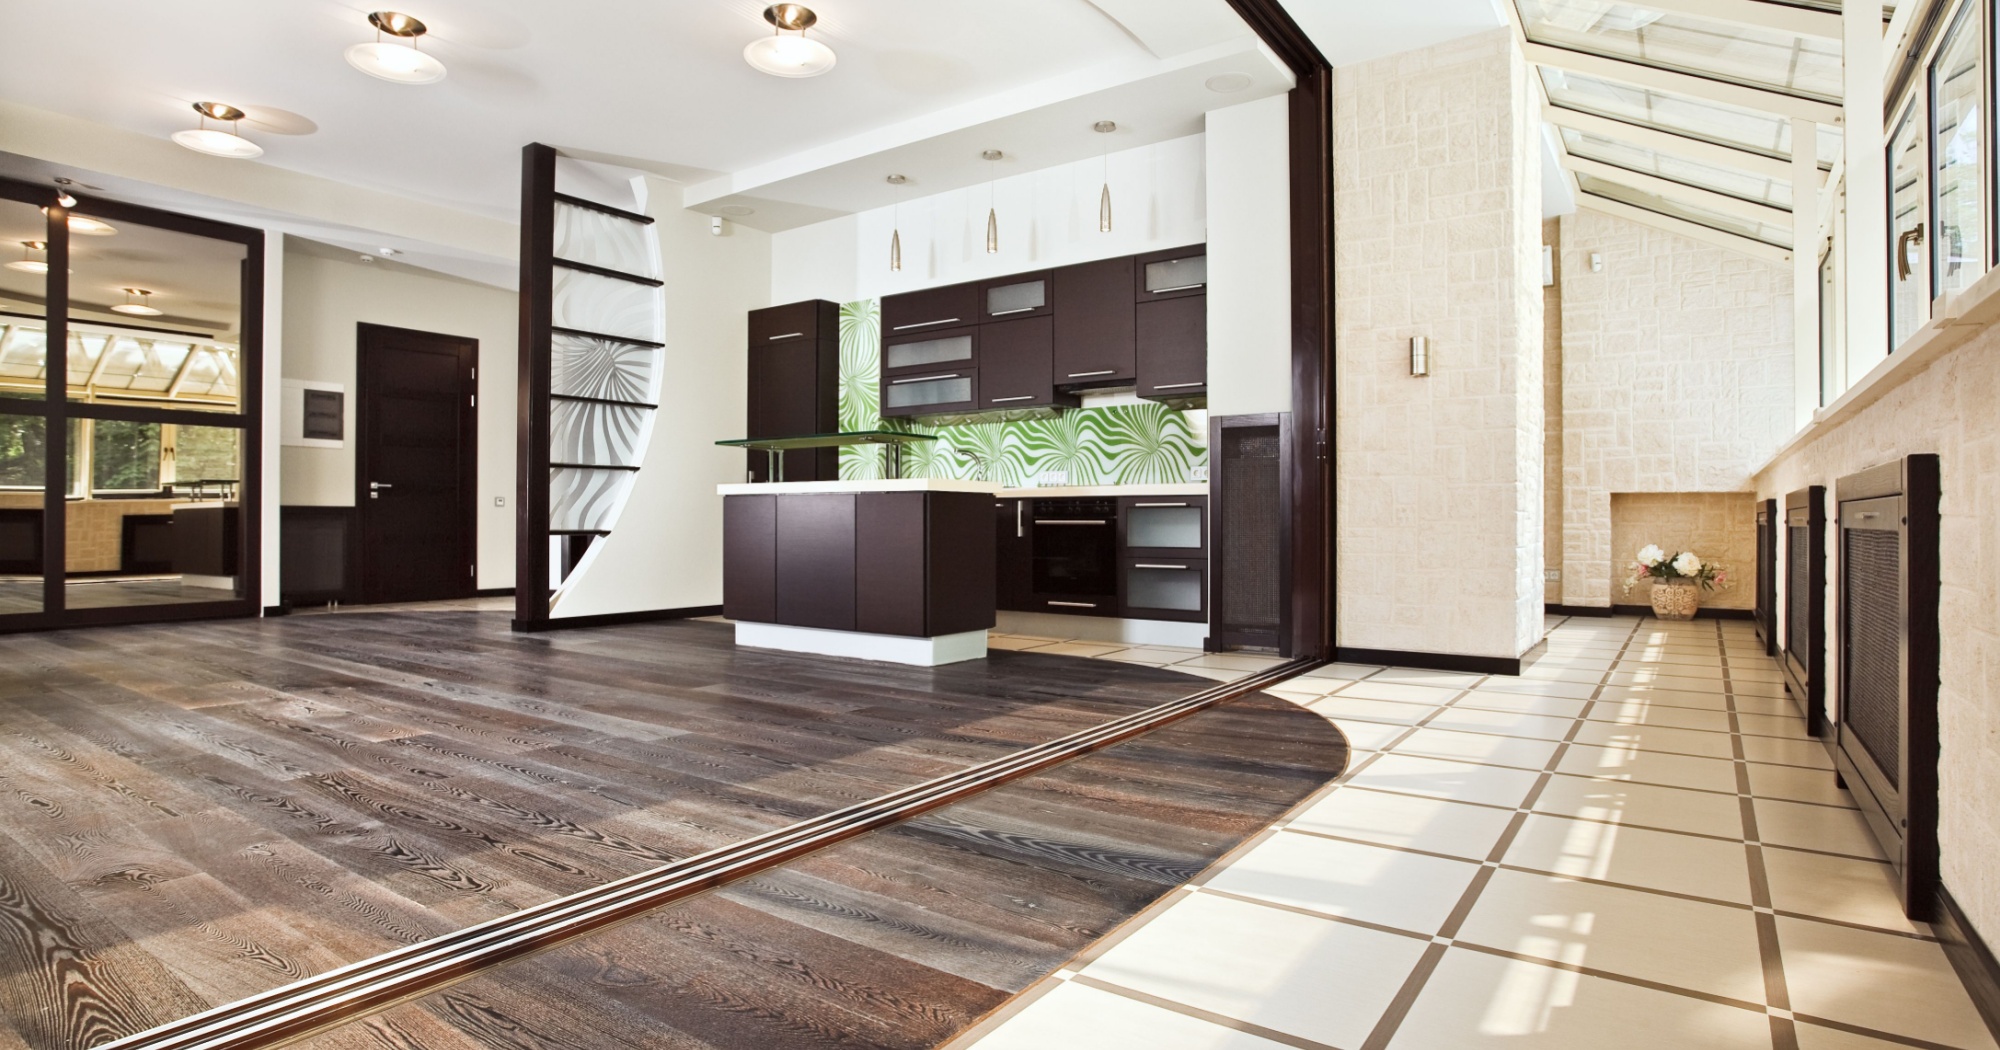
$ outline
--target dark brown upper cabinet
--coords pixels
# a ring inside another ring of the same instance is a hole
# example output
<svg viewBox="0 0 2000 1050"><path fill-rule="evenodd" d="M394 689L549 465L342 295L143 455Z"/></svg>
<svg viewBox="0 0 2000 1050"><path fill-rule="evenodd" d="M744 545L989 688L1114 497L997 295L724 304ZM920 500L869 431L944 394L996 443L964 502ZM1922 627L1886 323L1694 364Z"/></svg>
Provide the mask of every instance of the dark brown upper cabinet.
<svg viewBox="0 0 2000 1050"><path fill-rule="evenodd" d="M1057 392L1051 380L1053 341L1051 319L1045 315L991 323L980 327L980 361L979 408L984 411L1042 407L1053 405L1076 406L1080 401L1075 395Z"/></svg>
<svg viewBox="0 0 2000 1050"><path fill-rule="evenodd" d="M964 327L923 331L884 338L880 372L884 375L903 375L917 372L972 368L978 366L981 346L987 326L972 325Z"/></svg>
<svg viewBox="0 0 2000 1050"><path fill-rule="evenodd" d="M838 305L827 301L812 301L752 311L749 315L747 438L795 437L838 432L839 374ZM836 480L838 449L802 449L783 453L782 472L786 481ZM768 458L765 452L753 451L746 455L751 480L758 482L768 481Z"/></svg>
<svg viewBox="0 0 2000 1050"><path fill-rule="evenodd" d="M959 325L975 325L982 317L978 283L967 283L888 296L883 299L881 320L882 334L885 339Z"/></svg>
<svg viewBox="0 0 2000 1050"><path fill-rule="evenodd" d="M979 410L978 396L980 377L977 369L938 369L899 377L884 375L881 382L881 417L902 418L944 414L963 414Z"/></svg>
<svg viewBox="0 0 2000 1050"><path fill-rule="evenodd" d="M1140 397L1152 399L1175 399L1203 395L1206 391L1207 339L1205 296L1196 295L1137 304L1138 367L1137 392Z"/></svg>
<svg viewBox="0 0 2000 1050"><path fill-rule="evenodd" d="M982 322L1005 321L1047 315L1052 312L1053 298L1049 271L1016 275L982 282L979 287L980 318Z"/></svg>
<svg viewBox="0 0 2000 1050"><path fill-rule="evenodd" d="M1143 303L1170 298L1206 295L1207 280L1206 245L1202 244L1183 248L1145 254L1136 257L1135 287L1136 301Z"/></svg>
<svg viewBox="0 0 2000 1050"><path fill-rule="evenodd" d="M1053 384L1061 389L1082 389L1131 385L1136 381L1136 313L1131 293L1134 286L1135 260L1130 256L1059 268L1053 272Z"/></svg>

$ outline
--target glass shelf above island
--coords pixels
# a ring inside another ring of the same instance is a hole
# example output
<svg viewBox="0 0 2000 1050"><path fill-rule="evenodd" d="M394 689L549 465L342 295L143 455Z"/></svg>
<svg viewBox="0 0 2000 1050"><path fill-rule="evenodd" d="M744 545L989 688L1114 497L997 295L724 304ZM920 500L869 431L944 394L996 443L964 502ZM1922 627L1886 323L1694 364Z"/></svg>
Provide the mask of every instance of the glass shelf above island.
<svg viewBox="0 0 2000 1050"><path fill-rule="evenodd" d="M828 434L766 438L752 438L717 441L718 446L766 452L769 460L768 480L772 482L783 482L782 453L791 450L875 444L887 445L886 468L887 476L892 479L901 477L901 450L905 445L938 440L934 435L877 430Z"/></svg>

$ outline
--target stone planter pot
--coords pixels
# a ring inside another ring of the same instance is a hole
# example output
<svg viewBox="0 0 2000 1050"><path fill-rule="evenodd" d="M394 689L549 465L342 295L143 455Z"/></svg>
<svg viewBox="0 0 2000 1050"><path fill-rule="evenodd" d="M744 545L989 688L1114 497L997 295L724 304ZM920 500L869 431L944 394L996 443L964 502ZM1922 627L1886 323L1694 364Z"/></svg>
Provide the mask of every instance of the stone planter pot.
<svg viewBox="0 0 2000 1050"><path fill-rule="evenodd" d="M1693 619L1699 607L1699 586L1692 580L1672 580L1652 583L1650 597L1651 606L1656 617L1668 621L1685 621Z"/></svg>

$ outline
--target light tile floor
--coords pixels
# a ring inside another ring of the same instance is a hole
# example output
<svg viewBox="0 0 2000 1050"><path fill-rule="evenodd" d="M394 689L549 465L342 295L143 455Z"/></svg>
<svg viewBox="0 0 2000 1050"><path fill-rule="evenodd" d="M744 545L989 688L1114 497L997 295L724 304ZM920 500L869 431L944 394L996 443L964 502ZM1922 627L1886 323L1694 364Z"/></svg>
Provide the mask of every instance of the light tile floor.
<svg viewBox="0 0 2000 1050"><path fill-rule="evenodd" d="M988 1050L1174 1050L1528 1048L1734 1048L1995 1047L1928 928L1903 919L1884 863L1745 622L1674 624L1625 618L1560 621L1519 679L1333 664L1272 690L1336 721L1356 748L1348 771L1327 790L1015 1001L958 1043ZM1087 654L1224 678L1266 665L1266 659L1132 646ZM1065 653L1081 644L995 635L993 647Z"/></svg>

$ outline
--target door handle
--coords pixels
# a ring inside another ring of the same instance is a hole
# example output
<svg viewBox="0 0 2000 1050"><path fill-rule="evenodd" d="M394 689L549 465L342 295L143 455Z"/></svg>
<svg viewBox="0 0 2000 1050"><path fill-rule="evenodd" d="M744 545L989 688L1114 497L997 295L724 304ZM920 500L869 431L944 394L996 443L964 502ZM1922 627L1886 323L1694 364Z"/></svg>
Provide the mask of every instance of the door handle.
<svg viewBox="0 0 2000 1050"><path fill-rule="evenodd" d="M1101 370L1068 374L1066 378L1085 378L1109 375L1115 374L1116 370Z"/></svg>
<svg viewBox="0 0 2000 1050"><path fill-rule="evenodd" d="M379 499L379 490L394 488L392 484L373 482L369 482L370 492L370 499Z"/></svg>
<svg viewBox="0 0 2000 1050"><path fill-rule="evenodd" d="M990 402L995 404L1030 400L1034 399L1035 395L1022 395L1016 396L990 399Z"/></svg>
<svg viewBox="0 0 2000 1050"><path fill-rule="evenodd" d="M1045 604L1051 606L1096 609L1098 605L1094 603L1048 600Z"/></svg>
<svg viewBox="0 0 2000 1050"><path fill-rule="evenodd" d="M1168 384L1158 384L1153 387L1154 390L1180 389L1201 386L1205 386L1205 381L1199 381L1195 382L1187 382Z"/></svg>
<svg viewBox="0 0 2000 1050"><path fill-rule="evenodd" d="M890 381L890 385L898 385L961 378L961 374L957 373L896 379Z"/></svg>
<svg viewBox="0 0 2000 1050"><path fill-rule="evenodd" d="M1203 283L1196 283L1167 287L1146 289L1149 294L1162 294L1205 287L1205 282Z"/></svg>
<svg viewBox="0 0 2000 1050"><path fill-rule="evenodd" d="M1030 306L1028 307L1016 308L1005 310L993 311L987 316L997 317L1020 313L1030 312L1041 308L1038 306Z"/></svg>
<svg viewBox="0 0 2000 1050"><path fill-rule="evenodd" d="M1150 564L1138 563L1131 566L1135 569L1190 571L1194 567L1185 565L1155 564Z"/></svg>
<svg viewBox="0 0 2000 1050"><path fill-rule="evenodd" d="M1187 508L1191 504L1184 502L1142 502L1134 504L1134 508Z"/></svg>
<svg viewBox="0 0 2000 1050"><path fill-rule="evenodd" d="M768 336L768 341L777 341L801 337L805 333L801 332L793 332L784 334Z"/></svg>
<svg viewBox="0 0 2000 1050"><path fill-rule="evenodd" d="M1016 518L1017 538L1024 538L1025 534L1023 516L1025 500L1016 500Z"/></svg>
<svg viewBox="0 0 2000 1050"><path fill-rule="evenodd" d="M1087 526L1103 526L1111 523L1107 520L1069 520L1047 519L1036 519L1035 524L1040 525Z"/></svg>

